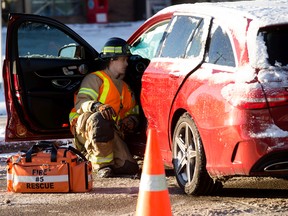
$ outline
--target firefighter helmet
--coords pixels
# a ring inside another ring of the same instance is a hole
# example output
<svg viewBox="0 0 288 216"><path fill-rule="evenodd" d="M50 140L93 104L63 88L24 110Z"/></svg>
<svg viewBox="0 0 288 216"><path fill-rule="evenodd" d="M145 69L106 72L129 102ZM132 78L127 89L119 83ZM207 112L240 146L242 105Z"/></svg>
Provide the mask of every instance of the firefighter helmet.
<svg viewBox="0 0 288 216"><path fill-rule="evenodd" d="M105 59L106 58L112 58L120 56L129 56L131 55L130 50L130 48L126 41L120 38L116 37L113 37L109 39L108 40L104 45L100 54L100 57Z"/></svg>

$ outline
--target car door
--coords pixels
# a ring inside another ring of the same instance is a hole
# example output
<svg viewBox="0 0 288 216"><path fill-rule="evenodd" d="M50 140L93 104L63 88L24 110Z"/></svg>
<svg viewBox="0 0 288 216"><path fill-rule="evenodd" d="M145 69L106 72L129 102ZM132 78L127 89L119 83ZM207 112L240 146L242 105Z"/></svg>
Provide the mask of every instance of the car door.
<svg viewBox="0 0 288 216"><path fill-rule="evenodd" d="M6 141L68 138L72 135L69 129L69 113L73 105L73 100L74 94L78 89L82 78L88 73L97 69L99 65L96 59L98 55L97 51L92 47L77 34L65 25L55 20L45 17L35 15L19 14L10 14L7 30L6 49L6 54L3 67L3 80L5 91L5 95L7 110Z"/></svg>
<svg viewBox="0 0 288 216"><path fill-rule="evenodd" d="M203 61L206 43L208 35L211 19L210 17L191 16L184 14L175 14L166 31L167 32L163 39L158 51L157 57L152 59L142 78L142 84L141 99L147 119L152 127L156 127L159 134L160 142L160 149L166 149L170 151L167 143L169 143L168 138L169 117L171 108L174 100L178 92L185 80L194 70L200 66Z"/></svg>

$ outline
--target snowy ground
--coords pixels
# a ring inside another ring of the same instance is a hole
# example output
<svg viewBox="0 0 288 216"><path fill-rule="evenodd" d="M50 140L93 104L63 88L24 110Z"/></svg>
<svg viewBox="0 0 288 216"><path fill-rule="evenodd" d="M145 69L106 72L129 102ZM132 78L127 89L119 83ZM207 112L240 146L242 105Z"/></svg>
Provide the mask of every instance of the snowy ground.
<svg viewBox="0 0 288 216"><path fill-rule="evenodd" d="M79 24L67 25L71 28L81 36L89 43L98 51L100 51L102 46L106 42L108 38L117 36L127 40L132 33L144 22L142 20L137 22L125 22L109 24ZM0 81L0 118L6 116L6 108L3 88L2 87L2 70L1 68ZM2 61L5 57L5 48L7 27L2 27ZM5 128L3 125L0 125L0 141L4 141ZM8 155L0 154L0 158L6 157ZM1 151L1 145L0 147L0 153Z"/></svg>

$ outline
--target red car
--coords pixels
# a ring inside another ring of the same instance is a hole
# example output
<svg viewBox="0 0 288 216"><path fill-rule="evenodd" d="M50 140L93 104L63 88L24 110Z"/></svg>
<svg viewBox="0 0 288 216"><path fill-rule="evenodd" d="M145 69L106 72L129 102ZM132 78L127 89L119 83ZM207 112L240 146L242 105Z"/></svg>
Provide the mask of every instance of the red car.
<svg viewBox="0 0 288 216"><path fill-rule="evenodd" d="M142 122L138 132L132 137L127 138L131 152L143 157L145 148L147 127L157 128L158 140L165 165L175 170L175 175L180 187L188 194L197 195L211 194L222 186L222 182L233 176L269 176L283 178L288 178L288 7L286 0L260 1L185 4L172 6L162 10L144 23L128 40L133 54L130 60L126 80L135 92L143 110L141 114ZM6 57L3 70L8 119L6 130L6 141L15 141L71 138L68 115L73 104L73 96L85 74L96 70L99 64L97 51L66 26L54 20L34 15L11 14L7 31Z"/></svg>

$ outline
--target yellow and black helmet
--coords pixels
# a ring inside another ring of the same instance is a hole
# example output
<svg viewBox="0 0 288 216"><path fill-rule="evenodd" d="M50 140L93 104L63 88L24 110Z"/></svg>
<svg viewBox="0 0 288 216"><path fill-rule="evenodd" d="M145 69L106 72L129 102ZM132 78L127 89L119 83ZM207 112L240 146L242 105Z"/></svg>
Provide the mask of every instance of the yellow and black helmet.
<svg viewBox="0 0 288 216"><path fill-rule="evenodd" d="M100 54L100 58L104 59L107 58L113 58L121 56L129 56L131 55L129 46L125 40L117 37L113 37L109 39L108 40L104 45L102 49Z"/></svg>

